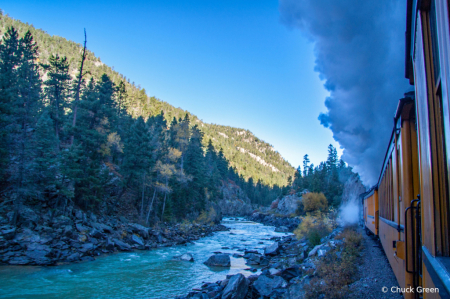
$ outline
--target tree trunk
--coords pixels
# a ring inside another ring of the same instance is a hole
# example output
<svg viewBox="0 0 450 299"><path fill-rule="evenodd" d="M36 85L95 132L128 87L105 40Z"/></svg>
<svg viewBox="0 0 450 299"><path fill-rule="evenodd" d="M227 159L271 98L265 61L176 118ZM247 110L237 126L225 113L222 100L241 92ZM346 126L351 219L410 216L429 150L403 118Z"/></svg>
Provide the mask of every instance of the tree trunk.
<svg viewBox="0 0 450 299"><path fill-rule="evenodd" d="M164 214L165 206L167 193L165 193L163 203L162 213L161 218L161 222L163 222L163 218Z"/></svg>
<svg viewBox="0 0 450 299"><path fill-rule="evenodd" d="M143 176L142 192L141 207L140 218L143 219L143 213L144 205L145 189L145 172Z"/></svg>
<svg viewBox="0 0 450 299"><path fill-rule="evenodd" d="M149 219L153 204L156 194L156 187L155 189L152 200L150 204L146 220L146 224L148 225L148 223Z"/></svg>
<svg viewBox="0 0 450 299"><path fill-rule="evenodd" d="M85 38L83 52L81 59L81 63L80 65L76 90L75 96L74 107L73 119L72 123L72 127L73 129L76 125L77 115L77 111L80 94L81 85L84 74L83 75L83 70L84 62L86 58L86 45L87 41L86 34L86 30L84 30L85 36ZM74 141L74 136L72 131L72 133L70 142L70 146L72 146Z"/></svg>

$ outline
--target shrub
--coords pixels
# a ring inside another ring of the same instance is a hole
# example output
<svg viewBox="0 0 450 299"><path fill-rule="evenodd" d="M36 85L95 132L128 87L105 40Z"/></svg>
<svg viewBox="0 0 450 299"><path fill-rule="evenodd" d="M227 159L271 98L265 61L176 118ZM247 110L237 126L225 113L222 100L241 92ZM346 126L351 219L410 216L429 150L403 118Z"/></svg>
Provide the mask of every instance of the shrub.
<svg viewBox="0 0 450 299"><path fill-rule="evenodd" d="M212 223L213 225L218 215L217 214L216 210L212 207L210 207L209 211L207 211L203 210L200 214L195 221L195 222L204 224L206 223L210 224Z"/></svg>
<svg viewBox="0 0 450 299"><path fill-rule="evenodd" d="M311 192L311 193L304 194L302 198L301 205L303 205L303 211L306 213L318 211L323 212L327 210L328 206L328 202L326 198L323 193L319 193Z"/></svg>
<svg viewBox="0 0 450 299"><path fill-rule="evenodd" d="M353 228L347 228L339 235L335 239L342 239L344 243L333 250L327 252L323 259L319 260L317 264L316 276L310 280L310 284L305 286L305 298L348 298L348 285L352 283L355 278L359 253L362 248L362 235Z"/></svg>
<svg viewBox="0 0 450 299"><path fill-rule="evenodd" d="M314 246L320 244L320 239L327 235L331 232L332 228L327 218L326 220L320 213L316 216L308 215L303 217L302 221L294 232L297 238L300 239L306 237L311 245Z"/></svg>

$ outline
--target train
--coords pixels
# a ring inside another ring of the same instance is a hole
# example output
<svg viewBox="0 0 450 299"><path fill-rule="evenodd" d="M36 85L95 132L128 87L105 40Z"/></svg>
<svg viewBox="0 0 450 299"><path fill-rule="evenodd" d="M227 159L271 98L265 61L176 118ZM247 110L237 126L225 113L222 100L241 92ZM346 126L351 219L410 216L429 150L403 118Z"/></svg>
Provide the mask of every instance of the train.
<svg viewBox="0 0 450 299"><path fill-rule="evenodd" d="M371 189L360 195L363 209L363 220L366 231L378 238L396 277L399 286L405 298L450 298L450 240L449 227L450 144L450 45L449 0L407 0L405 72L405 76L413 87L413 91L408 92L399 100L394 116L394 123L378 181Z"/></svg>

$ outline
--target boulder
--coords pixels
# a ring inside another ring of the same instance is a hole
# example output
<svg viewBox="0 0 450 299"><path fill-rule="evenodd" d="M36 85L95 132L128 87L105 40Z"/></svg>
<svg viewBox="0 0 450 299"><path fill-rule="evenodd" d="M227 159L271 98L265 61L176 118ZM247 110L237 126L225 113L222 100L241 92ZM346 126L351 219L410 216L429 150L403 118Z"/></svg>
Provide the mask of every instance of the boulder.
<svg viewBox="0 0 450 299"><path fill-rule="evenodd" d="M264 254L270 256L274 256L278 254L279 252L279 243L277 242L274 243L268 246L264 249Z"/></svg>
<svg viewBox="0 0 450 299"><path fill-rule="evenodd" d="M77 252L76 252L72 254L67 257L67 261L72 262L79 261L80 259L80 254Z"/></svg>
<svg viewBox="0 0 450 299"><path fill-rule="evenodd" d="M113 239L113 241L118 249L122 251L129 251L131 250L131 246L128 244L124 242L117 239Z"/></svg>
<svg viewBox="0 0 450 299"><path fill-rule="evenodd" d="M230 256L226 254L215 254L208 258L208 260L203 263L206 265L212 267L230 267L231 265Z"/></svg>
<svg viewBox="0 0 450 299"><path fill-rule="evenodd" d="M92 229L92 231L90 233L91 236L98 239L102 239L103 238L103 234L99 231L95 229Z"/></svg>
<svg viewBox="0 0 450 299"><path fill-rule="evenodd" d="M273 277L275 278L270 278L264 275L260 275L258 279L254 282L253 286L258 292L261 296L270 296L274 289L281 288L283 288L287 286L287 282L282 278L278 276Z"/></svg>
<svg viewBox="0 0 450 299"><path fill-rule="evenodd" d="M114 242L113 242L108 238L105 244L105 249L110 252L113 252L115 247L113 246L115 245Z"/></svg>
<svg viewBox="0 0 450 299"><path fill-rule="evenodd" d="M95 249L95 247L93 243L87 243L83 244L80 250L81 252L87 254L85 253L89 253Z"/></svg>
<svg viewBox="0 0 450 299"><path fill-rule="evenodd" d="M0 233L3 237L5 240L9 240L13 239L16 233L16 229L15 228L11 228L9 229L4 229L0 231Z"/></svg>
<svg viewBox="0 0 450 299"><path fill-rule="evenodd" d="M193 262L194 260L193 256L189 253L186 253L180 256L176 256L172 258L175 260L177 260Z"/></svg>
<svg viewBox="0 0 450 299"><path fill-rule="evenodd" d="M298 277L302 275L302 271L301 270L297 265L297 267L293 266L295 267L290 267L285 269L281 271L280 276L285 280L289 282L292 279L296 277Z"/></svg>
<svg viewBox="0 0 450 299"><path fill-rule="evenodd" d="M140 237L137 235L133 234L131 238L132 243L142 246L144 246L144 242L141 237Z"/></svg>
<svg viewBox="0 0 450 299"><path fill-rule="evenodd" d="M316 255L317 251L325 244L320 244L322 245L317 245L309 252L308 257L310 257Z"/></svg>
<svg viewBox="0 0 450 299"><path fill-rule="evenodd" d="M221 299L244 299L247 294L248 290L249 283L247 279L243 275L239 273L230 277L226 286L223 291Z"/></svg>
<svg viewBox="0 0 450 299"><path fill-rule="evenodd" d="M132 228L133 232L138 234L144 239L148 239L149 235L148 230L149 229L139 224L134 223L130 223L129 226L130 227Z"/></svg>

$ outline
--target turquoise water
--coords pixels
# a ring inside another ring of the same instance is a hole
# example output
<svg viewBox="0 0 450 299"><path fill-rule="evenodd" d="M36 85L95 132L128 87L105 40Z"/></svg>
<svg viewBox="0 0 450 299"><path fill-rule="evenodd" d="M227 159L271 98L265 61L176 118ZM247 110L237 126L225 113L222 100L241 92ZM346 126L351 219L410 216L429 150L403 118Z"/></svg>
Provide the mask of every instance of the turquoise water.
<svg viewBox="0 0 450 299"><path fill-rule="evenodd" d="M95 261L51 267L13 266L0 266L0 298L172 298L178 295L185 295L194 288L201 286L203 282L213 282L224 279L227 274L241 273L247 276L255 274L243 269L249 268L243 258L231 258L231 267L211 269L203 264L214 251L244 254L237 249L262 249L274 242L269 240L273 236L283 236L287 234L274 232L274 228L249 221L229 219L225 218L222 223L232 231L214 233L214 235L197 241L190 245L156 249L149 251L139 251L107 255L98 257ZM171 257L191 252L195 262L175 261ZM227 246L231 249L221 249Z"/></svg>

